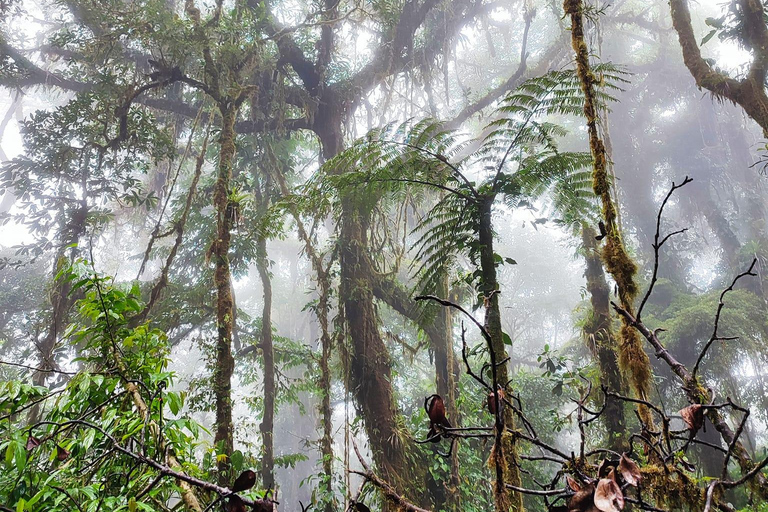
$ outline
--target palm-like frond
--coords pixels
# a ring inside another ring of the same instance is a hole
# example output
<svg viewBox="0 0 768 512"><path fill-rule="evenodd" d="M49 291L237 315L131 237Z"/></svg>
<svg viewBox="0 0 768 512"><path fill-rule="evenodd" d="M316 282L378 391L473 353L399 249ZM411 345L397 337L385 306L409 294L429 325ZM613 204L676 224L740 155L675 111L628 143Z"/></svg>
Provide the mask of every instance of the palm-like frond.
<svg viewBox="0 0 768 512"><path fill-rule="evenodd" d="M557 143L567 131L553 120L558 116L582 115L583 96L578 78L573 71L558 71L526 81L502 101L481 139L472 139L445 128L443 124L432 119L386 126L372 131L322 167L323 177L315 182L334 189L339 197L371 204L386 197L395 198L405 190L413 190L416 184L439 192L438 200L416 228L414 271L418 277L418 291L430 293L438 289L442 277L455 260L456 254L476 255L479 244L476 239L480 201L490 197L502 199L512 209L548 193L553 207L566 223L589 218L594 206L591 197L590 153L559 152ZM603 86L598 96L599 108L613 100L612 95L626 79L624 70L603 63L594 70Z"/></svg>

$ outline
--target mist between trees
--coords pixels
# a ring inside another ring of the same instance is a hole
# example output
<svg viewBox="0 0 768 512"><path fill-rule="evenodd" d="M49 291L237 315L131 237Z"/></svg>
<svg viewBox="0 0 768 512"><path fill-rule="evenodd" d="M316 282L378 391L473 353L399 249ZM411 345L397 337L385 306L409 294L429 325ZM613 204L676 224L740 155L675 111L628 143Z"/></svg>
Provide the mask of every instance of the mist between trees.
<svg viewBox="0 0 768 512"><path fill-rule="evenodd" d="M0 511L27 511L543 511L768 511L766 434L768 337L766 198L768 15L761 1L510 0L228 1L0 0L0 378Z"/></svg>

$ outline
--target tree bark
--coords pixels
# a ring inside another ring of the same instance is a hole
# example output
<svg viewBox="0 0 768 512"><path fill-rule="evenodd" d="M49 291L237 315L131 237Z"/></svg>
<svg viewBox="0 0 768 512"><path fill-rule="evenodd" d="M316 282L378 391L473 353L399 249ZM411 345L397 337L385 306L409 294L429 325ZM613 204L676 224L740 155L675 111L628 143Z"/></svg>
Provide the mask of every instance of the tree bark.
<svg viewBox="0 0 768 512"><path fill-rule="evenodd" d="M219 159L213 199L217 222L217 238L213 244L212 251L215 262L214 282L217 294L217 332L216 355L213 383L216 410L214 443L218 454L227 456L218 458L219 484L226 485L229 480L229 457L233 450L233 434L231 388L231 380L234 369L234 361L231 349L234 315L230 282L231 278L229 259L229 253L231 238L231 220L228 214L229 193L233 162L236 150L234 125L237 115L237 108L226 102L219 105L222 116L221 134L219 140Z"/></svg>
<svg viewBox="0 0 768 512"><path fill-rule="evenodd" d="M611 274L617 284L619 299L623 308L629 312L633 312L633 304L637 291L635 280L637 268L627 251L617 223L617 210L611 195L610 181L607 170L606 149L597 129L598 115L595 85L598 81L591 69L588 49L584 33L583 0L564 0L564 10L571 20L571 36L577 67L577 72L585 98L584 111L589 135L590 147L593 158L593 191L600 200L602 207L602 215L607 232L602 253L602 258L607 271ZM627 374L637 396L643 400L648 396L652 375L650 361L643 348L642 341L625 318L620 331L619 362L621 369ZM638 405L638 411L643 422L651 429L654 425L652 413L645 405Z"/></svg>
<svg viewBox="0 0 768 512"><path fill-rule="evenodd" d="M480 252L481 278L480 289L485 295L485 314L484 325L491 339L491 349L493 353L491 364L496 366L496 381L505 391L506 396L512 396L506 388L510 379L509 375L506 349L503 337L499 304L499 286L497 277L493 239L492 208L495 196L491 195L478 197L480 218L478 228L478 237L481 247ZM515 423L512 408L503 407L503 433L497 439L491 456L495 464L501 464L501 476L497 469L496 498L496 511L501 512L509 511L520 512L524 510L521 492L508 492L505 483L521 488L521 479L517 454L517 448L514 436L507 434L505 430L515 430ZM498 482L500 475L502 480Z"/></svg>
<svg viewBox="0 0 768 512"><path fill-rule="evenodd" d="M618 342L611 324L610 299L610 289L606 280L595 237L596 232L585 224L582 228L582 246L586 263L585 278L592 308L592 317L585 326L584 330L589 348L597 360L601 381L610 391L627 396L626 384L619 370L616 351ZM627 447L626 424L623 402L613 397L607 397L603 416L609 440L608 447L617 452L625 452Z"/></svg>
<svg viewBox="0 0 768 512"><path fill-rule="evenodd" d="M737 0L744 20L741 36L747 47L753 50L753 61L745 78L736 80L714 69L702 56L693 28L687 0L670 0L671 15L674 28L678 35L684 62L699 87L707 89L719 98L724 98L741 106L748 115L759 124L765 134L768 134L768 97L765 91L766 70L768 66L768 30L764 21L764 10L760 0Z"/></svg>
<svg viewBox="0 0 768 512"><path fill-rule="evenodd" d="M273 438L275 409L275 367L271 317L272 303L272 290L271 279L268 267L268 257L265 238L259 237L257 249L257 266L263 289L263 299L261 341L261 346L264 363L264 409L263 418L259 428L262 434L263 454L261 464L262 484L266 489L274 488L274 442Z"/></svg>
<svg viewBox="0 0 768 512"><path fill-rule="evenodd" d="M361 408L374 460L382 476L397 488L407 484L404 438L397 428L397 415L392 388L391 359L378 330L378 321L373 302L373 293L370 281L375 272L367 254L366 213L347 198L341 222L341 275L340 294L344 302L345 313L352 344L351 376L353 391Z"/></svg>
<svg viewBox="0 0 768 512"><path fill-rule="evenodd" d="M435 376L437 393L445 398L446 413L455 427L461 426L458 408L456 402L458 393L457 378L458 374L455 353L453 347L453 317L452 310L447 307L440 307L434 323L439 333L438 337L431 339L435 358ZM461 444L456 442L451 450L450 467L450 477L448 483L444 484L447 492L445 504L435 504L435 508L458 512L460 508L460 492L459 463L458 452ZM438 296L448 299L450 293L449 278L446 272L441 278Z"/></svg>
<svg viewBox="0 0 768 512"><path fill-rule="evenodd" d="M453 317L449 308L441 307L437 309L436 318L424 314L417 304L409 295L406 289L393 280L384 278L378 278L374 281L373 292L375 297L418 326L429 338L434 354L436 393L444 398L447 416L454 426L460 426L459 413L456 405L457 391L457 380L462 371L453 351ZM436 481L430 475L428 485L435 509L457 510L459 505L459 473L458 450L460 445L456 442L451 453L451 473L448 483ZM447 275L443 278L442 287L437 291L438 297L449 297L448 279Z"/></svg>

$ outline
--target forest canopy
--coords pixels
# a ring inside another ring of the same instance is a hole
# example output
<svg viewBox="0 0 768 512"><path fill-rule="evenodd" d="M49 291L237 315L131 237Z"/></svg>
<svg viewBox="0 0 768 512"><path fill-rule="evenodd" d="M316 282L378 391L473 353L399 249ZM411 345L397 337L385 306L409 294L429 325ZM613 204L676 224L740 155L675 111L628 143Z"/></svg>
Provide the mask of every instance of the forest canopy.
<svg viewBox="0 0 768 512"><path fill-rule="evenodd" d="M768 151L768 7L761 0L564 0L316 0L310 1L0 0L0 475L0 511L345 511L471 512L768 511L768 238L766 218Z"/></svg>

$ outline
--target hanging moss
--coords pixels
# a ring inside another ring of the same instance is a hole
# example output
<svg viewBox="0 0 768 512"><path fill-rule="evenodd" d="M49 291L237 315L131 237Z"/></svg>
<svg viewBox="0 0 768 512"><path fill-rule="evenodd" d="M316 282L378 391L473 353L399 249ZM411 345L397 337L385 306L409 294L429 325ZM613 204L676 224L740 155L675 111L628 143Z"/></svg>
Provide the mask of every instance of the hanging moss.
<svg viewBox="0 0 768 512"><path fill-rule="evenodd" d="M503 477L502 482L514 486L521 487L520 474L518 470L519 462L517 450L516 436L512 432L506 431L501 435L501 450L495 443L492 449L488 462L488 467L495 472L498 463L500 465ZM508 510L514 512L524 512L521 494L517 492L513 493L508 492L504 486L498 487L494 481L494 497L496 510Z"/></svg>

